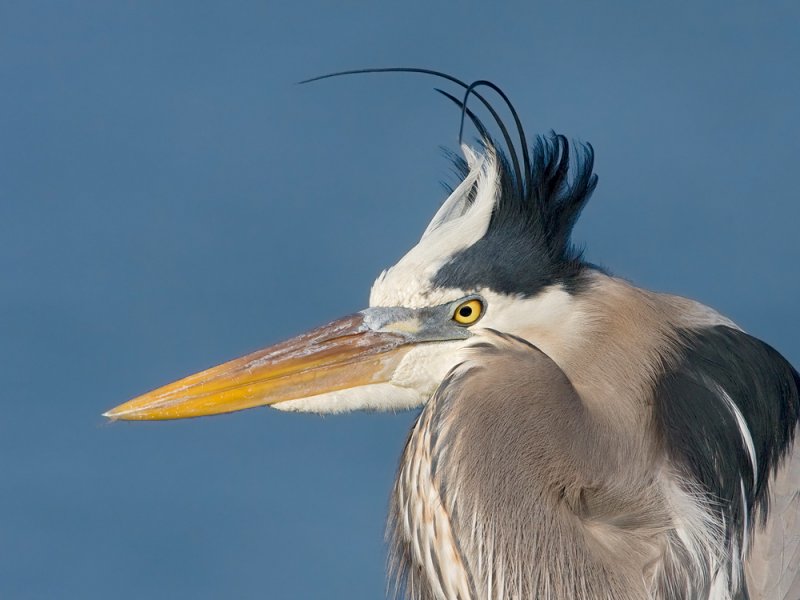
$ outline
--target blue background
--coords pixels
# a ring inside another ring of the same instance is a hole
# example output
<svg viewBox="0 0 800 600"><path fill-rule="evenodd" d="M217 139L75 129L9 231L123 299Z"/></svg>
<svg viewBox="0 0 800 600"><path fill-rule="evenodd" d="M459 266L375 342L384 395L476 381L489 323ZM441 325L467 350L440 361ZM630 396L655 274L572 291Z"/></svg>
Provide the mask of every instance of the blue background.
<svg viewBox="0 0 800 600"><path fill-rule="evenodd" d="M453 181L439 145L455 148L459 112L431 90L442 83L422 76L373 75L298 87L294 81L333 70L371 66L412 65L442 69L468 80L491 77L512 96L530 133L553 129L595 144L600 185L575 233L591 259L647 287L688 295L714 306L800 364L798 160L800 156L800 10L795 2L772 2L767 10L732 2L654 8L638 3L470 3L288 3L5 2L0 5L0 594L4 598L376 598L384 596L383 522L394 469L414 414L358 414L325 418L261 410L186 422L108 425L101 412L143 391L364 307L372 279L414 243L444 196L439 181Z"/></svg>

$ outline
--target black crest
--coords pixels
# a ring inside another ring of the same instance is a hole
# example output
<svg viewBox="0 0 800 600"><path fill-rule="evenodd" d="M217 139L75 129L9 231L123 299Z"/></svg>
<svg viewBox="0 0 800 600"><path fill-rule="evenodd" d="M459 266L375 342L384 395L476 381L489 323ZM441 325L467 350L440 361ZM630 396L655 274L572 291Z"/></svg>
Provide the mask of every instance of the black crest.
<svg viewBox="0 0 800 600"><path fill-rule="evenodd" d="M438 285L466 289L487 287L501 293L515 293L530 297L546 286L561 283L570 291L579 285L585 265L580 252L572 245L570 238L572 230L597 183L597 177L592 173L593 151L590 145L578 145L575 160L575 175L570 177L571 147L569 141L562 135L552 133L548 136L539 136L534 143L529 167L518 178L508 157L488 136L482 139L487 151L496 154L499 173L499 196L485 235L471 246L453 256L439 271L433 282ZM469 169L464 160L459 158L455 165L465 177Z"/></svg>
<svg viewBox="0 0 800 600"><path fill-rule="evenodd" d="M590 144L576 144L573 152L569 141L562 135L538 136L530 149L518 114L506 94L493 82L481 80L468 84L446 73L420 68L378 68L337 72L306 80L301 83L352 74L405 72L430 75L452 82L464 89L463 99L458 98L442 90L436 90L461 107L462 115L459 143L462 137L464 117L468 116L478 132L484 150L495 156L499 174L499 194L486 234L474 244L453 256L438 272L433 281L436 285L466 289L487 287L498 292L532 296L545 286L560 283L570 292L581 284L581 274L587 266L570 240L572 229L596 186L597 176L593 174L594 151ZM480 87L488 88L499 96L514 121L520 152L501 116L488 100L475 89ZM490 114L504 145L496 143L488 128L467 105L470 96L474 96ZM457 157L453 160L460 175L465 178L470 171L464 159ZM569 173L574 153L574 176Z"/></svg>

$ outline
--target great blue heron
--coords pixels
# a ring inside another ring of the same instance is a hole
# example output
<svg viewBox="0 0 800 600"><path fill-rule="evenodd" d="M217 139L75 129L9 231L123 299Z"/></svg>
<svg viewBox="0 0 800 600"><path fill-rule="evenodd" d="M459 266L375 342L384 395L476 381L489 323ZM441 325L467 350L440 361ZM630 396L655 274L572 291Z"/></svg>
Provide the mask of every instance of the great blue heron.
<svg viewBox="0 0 800 600"><path fill-rule="evenodd" d="M483 141L477 150L462 145L464 158L455 160L463 178L430 222L419 243L375 280L367 309L277 345L180 380L121 405L105 414L114 420L171 419L215 414L265 405L288 411L341 412L359 409L422 408L405 447L391 498L391 568L401 590L412 599L536 598L541 599L730 599L800 599L800 454L795 443L800 417L800 376L780 354L710 308L689 299L640 289L584 261L569 239L574 224L596 185L591 145L572 146L562 135L550 134L529 147L515 111L499 88L485 81L470 85L437 73L467 89L463 101L448 94L473 121ZM520 148L518 153L506 127L477 87L487 87L499 94L514 117ZM503 143L495 142L480 119L465 104L472 92L493 115ZM571 152L576 155L575 174L569 175Z"/></svg>

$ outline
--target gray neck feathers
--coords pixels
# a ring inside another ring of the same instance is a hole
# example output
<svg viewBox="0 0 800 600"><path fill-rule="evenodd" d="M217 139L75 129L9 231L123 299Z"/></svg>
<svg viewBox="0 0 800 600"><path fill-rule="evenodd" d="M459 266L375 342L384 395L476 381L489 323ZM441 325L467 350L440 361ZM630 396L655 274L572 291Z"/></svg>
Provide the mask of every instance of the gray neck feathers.
<svg viewBox="0 0 800 600"><path fill-rule="evenodd" d="M583 600L657 598L663 600L707 596L719 554L719 527L707 519L708 512L663 463L659 449L646 443L642 426L650 377L646 374L627 391L631 415L613 415L599 408L603 398L584 399L564 371L542 352L520 339L493 333L471 351L473 355L451 372L425 407L409 437L392 497L389 532L392 547L391 566L399 588L409 599L526 598ZM572 358L583 363L585 375L593 364L598 379L614 376L608 370L629 368L587 343L597 355ZM659 351L635 332L635 317L612 300L630 343L643 343L642 352ZM658 299L633 298L640 314L658 313ZM679 503L688 520L683 530L677 529L671 517ZM626 283L609 280L623 294ZM598 322L598 337L609 323ZM660 346L670 345L667 331ZM629 346L621 356L634 356Z"/></svg>

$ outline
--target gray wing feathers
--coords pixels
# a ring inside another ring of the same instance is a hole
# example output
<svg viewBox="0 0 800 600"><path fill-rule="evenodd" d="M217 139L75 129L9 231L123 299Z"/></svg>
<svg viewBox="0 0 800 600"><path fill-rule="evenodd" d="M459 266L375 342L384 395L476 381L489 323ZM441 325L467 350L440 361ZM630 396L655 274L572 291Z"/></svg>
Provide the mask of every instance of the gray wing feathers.
<svg viewBox="0 0 800 600"><path fill-rule="evenodd" d="M800 445L796 444L792 452L778 470L771 485L769 518L763 528L756 526L750 556L746 562L745 569L751 600L800 600Z"/></svg>

